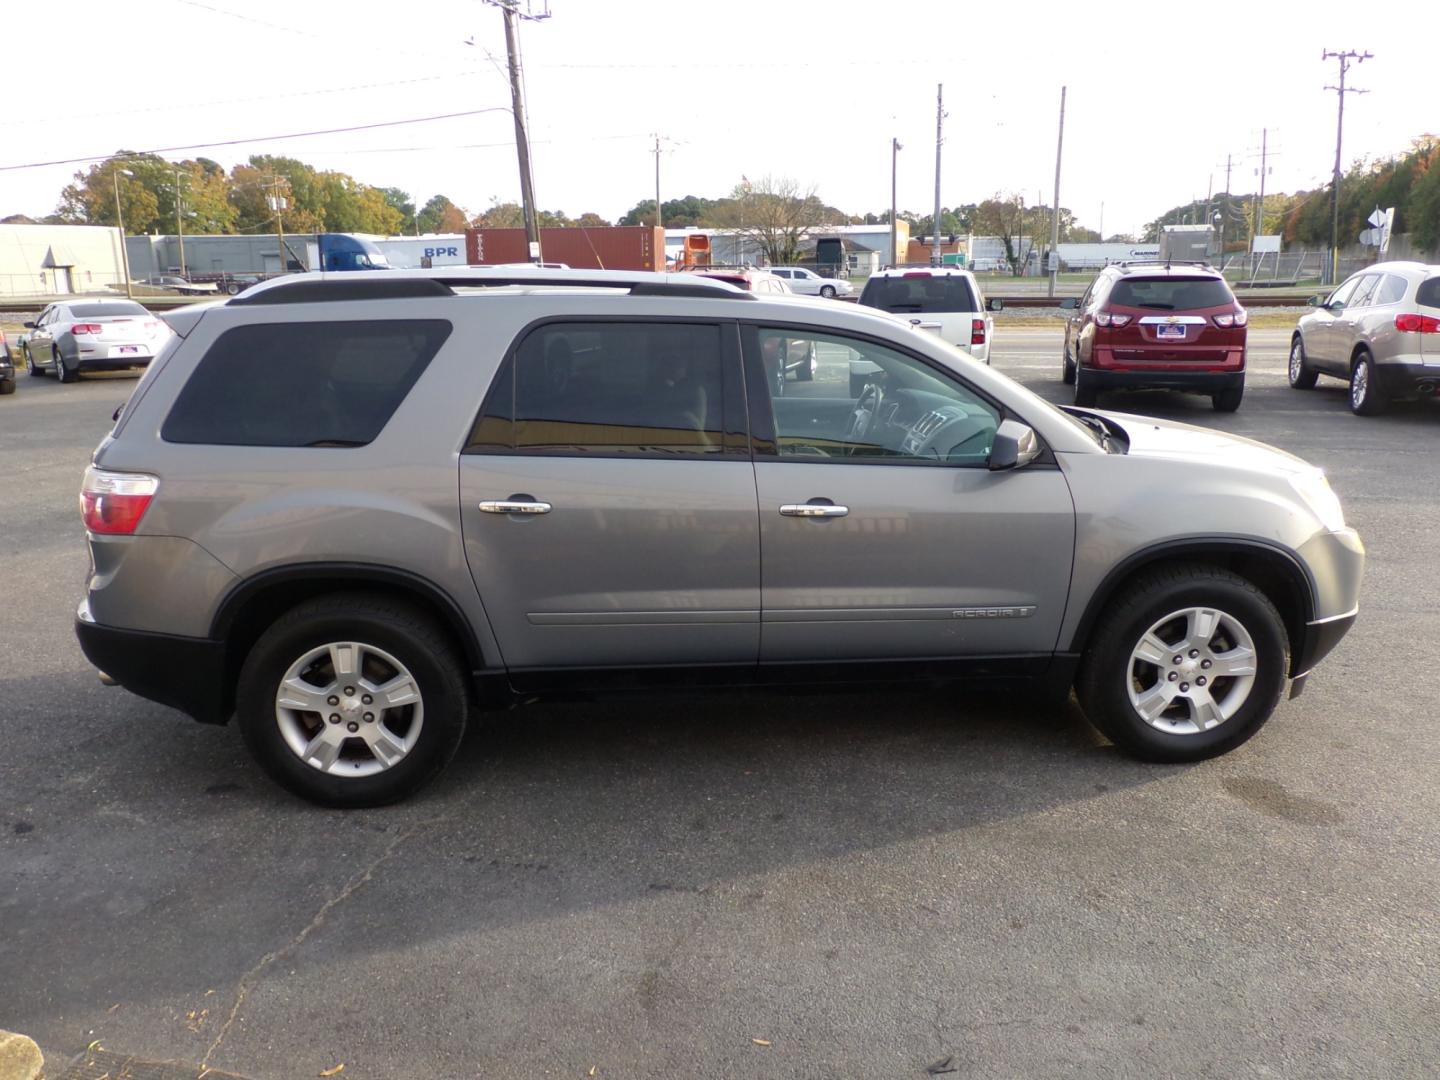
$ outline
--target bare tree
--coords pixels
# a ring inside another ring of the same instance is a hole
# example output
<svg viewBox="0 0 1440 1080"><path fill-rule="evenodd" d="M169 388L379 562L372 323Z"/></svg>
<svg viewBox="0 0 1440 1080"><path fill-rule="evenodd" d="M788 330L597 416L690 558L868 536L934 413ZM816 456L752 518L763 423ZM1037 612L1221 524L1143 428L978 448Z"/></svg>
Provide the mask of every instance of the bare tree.
<svg viewBox="0 0 1440 1080"><path fill-rule="evenodd" d="M817 198L815 187L803 190L795 179L766 176L753 183L743 178L727 199L721 200L706 213L704 224L713 227L733 230L761 249L769 263L780 265L796 262L801 242L819 228L832 223L830 210Z"/></svg>
<svg viewBox="0 0 1440 1080"><path fill-rule="evenodd" d="M1039 233L1048 233L1048 216L1025 208L1022 197L1015 195L1006 196L998 193L995 197L984 201L976 209L973 219L973 226L975 234L999 237L1004 246L1007 261L1014 276L1020 276L1031 251L1036 247L1035 236Z"/></svg>

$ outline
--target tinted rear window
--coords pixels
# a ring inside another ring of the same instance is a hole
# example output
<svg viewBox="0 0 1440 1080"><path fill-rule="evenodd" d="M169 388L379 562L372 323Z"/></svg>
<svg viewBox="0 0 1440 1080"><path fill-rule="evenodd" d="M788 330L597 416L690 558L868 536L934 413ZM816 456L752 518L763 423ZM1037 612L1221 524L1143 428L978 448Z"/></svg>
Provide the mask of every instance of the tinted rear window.
<svg viewBox="0 0 1440 1080"><path fill-rule="evenodd" d="M67 305L72 314L78 317L93 318L112 316L122 316L149 315L148 311L139 304L126 302L101 304L97 303L79 303Z"/></svg>
<svg viewBox="0 0 1440 1080"><path fill-rule="evenodd" d="M375 439L450 333L452 324L443 320L378 320L260 324L227 330L213 344L187 382L161 429L163 438L176 443L289 447L365 445Z"/></svg>
<svg viewBox="0 0 1440 1080"><path fill-rule="evenodd" d="M959 276L927 275L920 277L870 277L861 296L859 303L893 313L930 313L975 312L977 308L968 280Z"/></svg>
<svg viewBox="0 0 1440 1080"><path fill-rule="evenodd" d="M1417 304L1429 307L1440 307L1440 277L1432 277L1421 283L1417 291Z"/></svg>
<svg viewBox="0 0 1440 1080"><path fill-rule="evenodd" d="M1113 306L1168 310L1185 310L1218 307L1234 304L1234 297L1227 284L1221 280L1209 278L1189 279L1168 277L1151 279L1141 278L1122 278L1115 283L1108 301Z"/></svg>

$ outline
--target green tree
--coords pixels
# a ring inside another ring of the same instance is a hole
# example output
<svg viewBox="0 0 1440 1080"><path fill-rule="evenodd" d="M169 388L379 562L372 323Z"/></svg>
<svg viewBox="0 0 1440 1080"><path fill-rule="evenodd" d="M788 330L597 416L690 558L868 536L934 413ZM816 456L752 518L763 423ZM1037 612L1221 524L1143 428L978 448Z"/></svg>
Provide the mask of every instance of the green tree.
<svg viewBox="0 0 1440 1080"><path fill-rule="evenodd" d="M388 204L401 214L401 219L398 231L409 233L416 231L416 206L409 194L396 187L387 187L378 189Z"/></svg>
<svg viewBox="0 0 1440 1080"><path fill-rule="evenodd" d="M575 226L588 228L609 227L611 223L594 212L584 212L575 221Z"/></svg>
<svg viewBox="0 0 1440 1080"><path fill-rule="evenodd" d="M162 229L160 194L169 165L161 157L120 151L114 156L74 175L73 182L62 190L56 213L65 223L116 226L119 222L116 207L116 190L127 231L137 233ZM173 232L173 201L170 228Z"/></svg>
<svg viewBox="0 0 1440 1080"><path fill-rule="evenodd" d="M469 223L467 214L443 194L437 194L428 200L417 216L420 231L428 233L450 233L463 231Z"/></svg>

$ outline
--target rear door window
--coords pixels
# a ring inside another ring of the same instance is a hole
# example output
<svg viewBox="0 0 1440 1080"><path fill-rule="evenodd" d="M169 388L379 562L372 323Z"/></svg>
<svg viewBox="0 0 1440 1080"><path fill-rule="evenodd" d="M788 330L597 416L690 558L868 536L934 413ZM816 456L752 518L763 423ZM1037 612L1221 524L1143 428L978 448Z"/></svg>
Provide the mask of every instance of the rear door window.
<svg viewBox="0 0 1440 1080"><path fill-rule="evenodd" d="M967 279L957 275L934 275L923 271L896 277L871 277L867 283L860 300L861 304L892 313L948 313L977 311L978 307Z"/></svg>
<svg viewBox="0 0 1440 1080"><path fill-rule="evenodd" d="M1348 306L1355 308L1367 307L1371 302L1371 296L1381 277L1376 273L1362 278Z"/></svg>
<svg viewBox="0 0 1440 1080"><path fill-rule="evenodd" d="M566 322L543 325L525 336L498 374L467 444L466 452L657 457L708 455L725 452L724 420L727 381L738 398L739 384L738 355L727 364L720 324L629 322L611 323ZM727 365L735 370L727 380Z"/></svg>
<svg viewBox="0 0 1440 1080"><path fill-rule="evenodd" d="M300 322L243 326L223 332L197 365L162 426L162 438L172 443L292 447L355 447L373 442L452 331L446 320L370 320L334 322Z"/></svg>
<svg viewBox="0 0 1440 1080"><path fill-rule="evenodd" d="M1108 301L1112 306L1172 311L1210 308L1230 305L1236 302L1226 282L1213 278L1127 278L1116 281Z"/></svg>

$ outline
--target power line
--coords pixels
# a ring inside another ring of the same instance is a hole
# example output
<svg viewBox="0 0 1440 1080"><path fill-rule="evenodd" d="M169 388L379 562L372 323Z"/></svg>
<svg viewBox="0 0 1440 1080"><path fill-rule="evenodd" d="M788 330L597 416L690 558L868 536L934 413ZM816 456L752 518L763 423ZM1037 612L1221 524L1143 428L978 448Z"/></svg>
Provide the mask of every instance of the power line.
<svg viewBox="0 0 1440 1080"><path fill-rule="evenodd" d="M499 106L416 118L294 133L161 147L144 150L127 152L127 157L255 143L269 142L323 135L387 128L434 121L467 117L489 113L510 111L509 107ZM42 162L0 166L0 172L107 160L116 154L101 154Z"/></svg>

